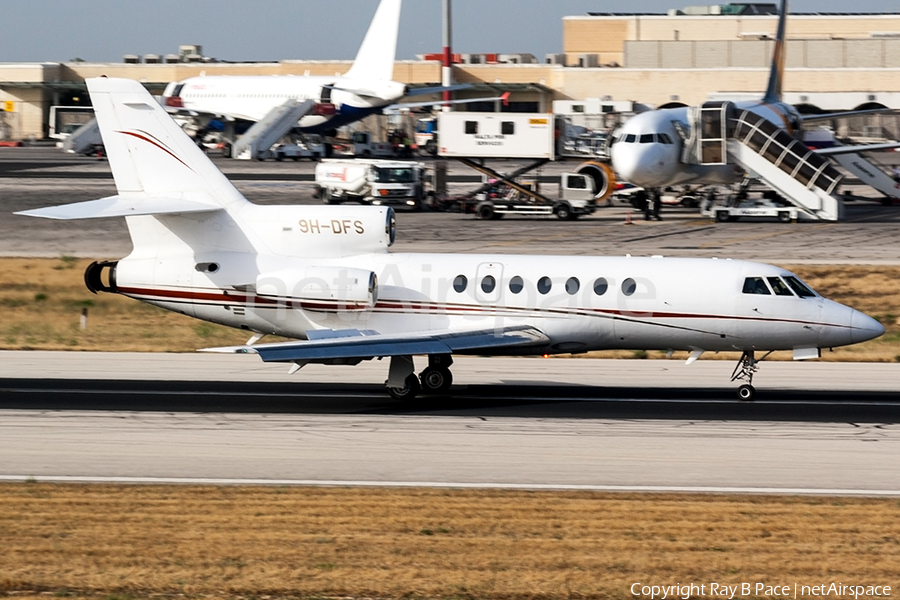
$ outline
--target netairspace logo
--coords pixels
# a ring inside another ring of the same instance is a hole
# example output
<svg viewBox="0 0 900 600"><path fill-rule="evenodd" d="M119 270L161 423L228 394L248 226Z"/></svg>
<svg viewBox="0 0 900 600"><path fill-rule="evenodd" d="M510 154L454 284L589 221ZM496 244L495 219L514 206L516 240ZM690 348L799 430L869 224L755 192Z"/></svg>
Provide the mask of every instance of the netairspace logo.
<svg viewBox="0 0 900 600"><path fill-rule="evenodd" d="M681 599L686 600L693 597L713 597L731 600L751 596L763 596L773 598L798 598L811 596L843 598L848 597L856 598L867 597L891 597L891 587L880 585L846 585L840 582L827 584L807 585L796 583L789 585L774 585L763 583L720 584L716 583L702 584L677 584L667 586L655 585L646 585L639 582L633 584L630 589L631 595L649 598L653 600Z"/></svg>

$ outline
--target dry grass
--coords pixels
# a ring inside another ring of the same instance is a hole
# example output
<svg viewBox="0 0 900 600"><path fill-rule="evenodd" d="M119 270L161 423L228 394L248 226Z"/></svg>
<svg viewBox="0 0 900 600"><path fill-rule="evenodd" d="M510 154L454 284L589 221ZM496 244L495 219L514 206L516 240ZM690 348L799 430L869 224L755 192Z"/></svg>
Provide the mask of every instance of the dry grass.
<svg viewBox="0 0 900 600"><path fill-rule="evenodd" d="M835 582L900 586L900 501L894 499L809 498L756 496L644 495L502 491L60 485L30 483L0 485L0 594L119 598L159 595L224 598L275 597L474 598L497 599L566 598L630 598L629 587L634 581L651 584L761 582L810 585Z"/></svg>
<svg viewBox="0 0 900 600"><path fill-rule="evenodd" d="M248 333L182 316L116 295L106 294L93 295L84 287L82 273L91 260L63 257L59 259L0 259L0 308L4 312L0 324L0 349L190 352L202 347L240 344L246 341ZM849 266L802 266L791 268L824 296L861 310L880 320L889 330L879 339L825 353L824 360L865 361L900 361L900 267ZM590 356L633 358L664 358L664 352L635 353L630 351L594 353ZM85 306L89 311L89 325L87 330L80 329L80 313ZM789 352L772 358L790 359ZM720 354L719 358L735 359L729 354Z"/></svg>

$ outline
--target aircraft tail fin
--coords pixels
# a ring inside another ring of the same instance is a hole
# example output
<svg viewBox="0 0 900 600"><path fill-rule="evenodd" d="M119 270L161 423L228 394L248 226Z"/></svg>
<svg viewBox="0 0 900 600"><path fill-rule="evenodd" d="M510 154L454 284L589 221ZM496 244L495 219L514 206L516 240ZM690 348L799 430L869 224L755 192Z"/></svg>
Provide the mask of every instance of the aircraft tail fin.
<svg viewBox="0 0 900 600"><path fill-rule="evenodd" d="M399 22L402 0L381 0L353 64L344 77L371 80L392 80L393 72L399 28Z"/></svg>
<svg viewBox="0 0 900 600"><path fill-rule="evenodd" d="M763 98L763 102L770 103L782 102L782 85L785 63L785 28L788 9L788 0L781 0L779 10L779 17L769 80L765 94Z"/></svg>
<svg viewBox="0 0 900 600"><path fill-rule="evenodd" d="M160 199L160 212L177 212L179 199L184 201L185 212L195 212L199 205L208 205L214 209L236 208L248 202L163 108L144 88L139 82L132 80L100 77L86 80L119 197L139 201L140 214L153 214L155 199Z"/></svg>

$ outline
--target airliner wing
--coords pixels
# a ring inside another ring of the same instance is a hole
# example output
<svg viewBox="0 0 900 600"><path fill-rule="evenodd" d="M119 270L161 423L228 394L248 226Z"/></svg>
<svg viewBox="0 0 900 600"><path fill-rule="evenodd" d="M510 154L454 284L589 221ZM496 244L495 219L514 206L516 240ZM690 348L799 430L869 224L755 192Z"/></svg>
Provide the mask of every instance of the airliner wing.
<svg viewBox="0 0 900 600"><path fill-rule="evenodd" d="M482 351L489 353L493 350L544 346L550 340L543 332L531 326L520 326L494 329L484 329L458 332L442 331L387 335L369 330L330 330L322 332L308 332L313 339L260 345L201 349L206 352L243 353L257 353L264 362L295 362L308 363L347 359L369 359L377 357L463 353Z"/></svg>
<svg viewBox="0 0 900 600"><path fill-rule="evenodd" d="M845 145L826 148L816 149L815 152L821 155L830 156L846 154L855 154L865 152L887 150L896 148L900 148L900 142L891 142L889 143L862 145Z"/></svg>
<svg viewBox="0 0 900 600"><path fill-rule="evenodd" d="M819 114L801 115L801 120L805 123L810 123L814 122L854 116L881 114L894 112L898 109L883 108L864 110L839 112L835 113Z"/></svg>
<svg viewBox="0 0 900 600"><path fill-rule="evenodd" d="M382 110L387 111L393 111L401 109L407 109L428 106L445 105L476 102L501 100L506 106L510 92L506 92L499 96L461 99L457 99L447 101L443 100L425 101L410 103L398 103L387 106Z"/></svg>

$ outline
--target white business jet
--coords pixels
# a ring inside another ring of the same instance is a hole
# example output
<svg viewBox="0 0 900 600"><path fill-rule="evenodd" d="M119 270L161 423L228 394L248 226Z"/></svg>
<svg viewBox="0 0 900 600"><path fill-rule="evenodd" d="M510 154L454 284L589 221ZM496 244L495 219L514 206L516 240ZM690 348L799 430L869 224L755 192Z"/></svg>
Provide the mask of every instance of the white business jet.
<svg viewBox="0 0 900 600"><path fill-rule="evenodd" d="M854 111L821 115L801 115L794 106L782 101L782 85L785 55L785 25L788 11L787 0L782 0L768 86L762 100L728 103L711 101L700 107L680 107L644 112L628 119L612 136L610 152L612 165L619 178L656 194L668 186L734 184L744 177L745 169L728 155L726 138L738 139L794 179L807 189L819 188L826 194L833 193L841 177L824 155L853 154L857 164L864 163L871 169L877 169L857 155L861 152L896 147L900 144L886 144L867 146L841 146L817 152L807 147L801 140L803 123L845 116L885 112L881 110ZM703 159L696 162L690 158L691 143L697 143ZM701 121L691 124L691 111L702 112ZM836 218L838 210L822 218ZM857 172L867 183L874 181Z"/></svg>
<svg viewBox="0 0 900 600"><path fill-rule="evenodd" d="M292 363L292 371L310 363L350 365L375 358L391 357L386 384L392 397L408 400L419 392L442 393L450 387L452 354L538 355L610 349L689 350L691 363L705 351L738 351L743 353L732 380L741 380L740 398L751 399L758 352L790 350L796 359L818 358L821 349L863 342L885 332L880 323L857 311L821 297L790 272L767 264L716 259L390 253L395 237L394 213L390 207L260 206L246 200L137 81L99 78L87 81L119 195L102 199L17 213L60 220L124 216L133 242L133 253L117 261L91 264L84 276L89 289L120 294L190 316L253 332L248 345L216 350L257 354L262 360ZM263 334L286 336L295 341L257 344ZM413 356L427 356L428 366L416 376Z"/></svg>
<svg viewBox="0 0 900 600"><path fill-rule="evenodd" d="M289 100L301 101L312 100L314 104L311 111L299 119L298 128L301 132L333 135L338 128L389 108L407 108L445 103L443 101L397 104L404 96L429 94L468 87L464 85L410 89L405 84L392 80L402 0L381 0L354 62L349 70L340 76L199 76L168 84L163 94L164 105L172 112L185 113L199 119L204 126L214 119L253 122L259 121ZM486 99L463 100L469 102Z"/></svg>

